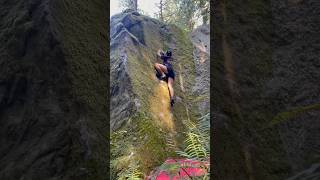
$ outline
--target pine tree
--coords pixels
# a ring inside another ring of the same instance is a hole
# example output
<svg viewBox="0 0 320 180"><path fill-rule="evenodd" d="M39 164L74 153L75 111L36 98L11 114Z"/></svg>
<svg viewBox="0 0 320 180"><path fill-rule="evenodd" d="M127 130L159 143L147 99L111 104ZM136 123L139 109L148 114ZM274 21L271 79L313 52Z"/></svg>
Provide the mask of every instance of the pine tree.
<svg viewBox="0 0 320 180"><path fill-rule="evenodd" d="M207 24L209 20L210 14L210 2L207 0L194 0L194 2L196 5L198 11L200 11L200 15L202 18L202 20L203 24Z"/></svg>
<svg viewBox="0 0 320 180"><path fill-rule="evenodd" d="M163 4L161 8L159 12L159 20L163 19L164 22L169 23L173 23L184 29L189 31L193 30L195 24L197 20L197 18L201 18L202 20L202 24L208 24L210 15L210 1L208 0L161 0ZM161 10L162 8L162 18L161 15Z"/></svg>
<svg viewBox="0 0 320 180"><path fill-rule="evenodd" d="M159 6L160 12L159 10L160 20L163 21L164 20L163 15L163 9L164 3L163 5L163 0L160 0Z"/></svg>
<svg viewBox="0 0 320 180"><path fill-rule="evenodd" d="M132 9L136 11L138 10L138 4L137 0L120 0L120 7L122 7L124 9Z"/></svg>

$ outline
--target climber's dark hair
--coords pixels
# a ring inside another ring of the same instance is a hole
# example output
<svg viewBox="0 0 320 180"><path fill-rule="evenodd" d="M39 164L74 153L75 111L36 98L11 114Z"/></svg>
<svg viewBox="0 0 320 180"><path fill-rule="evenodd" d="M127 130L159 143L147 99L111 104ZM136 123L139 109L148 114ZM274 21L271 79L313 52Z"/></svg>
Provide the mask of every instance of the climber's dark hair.
<svg viewBox="0 0 320 180"><path fill-rule="evenodd" d="M170 49L166 51L166 56L171 57L172 55L172 51Z"/></svg>

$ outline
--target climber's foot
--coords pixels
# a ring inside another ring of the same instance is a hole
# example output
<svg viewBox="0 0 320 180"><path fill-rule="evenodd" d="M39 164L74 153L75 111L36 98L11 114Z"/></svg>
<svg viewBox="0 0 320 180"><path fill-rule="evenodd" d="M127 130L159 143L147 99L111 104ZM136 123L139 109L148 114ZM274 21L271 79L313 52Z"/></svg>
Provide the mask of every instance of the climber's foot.
<svg viewBox="0 0 320 180"><path fill-rule="evenodd" d="M157 79L160 80L161 80L161 74L157 72L156 75Z"/></svg>
<svg viewBox="0 0 320 180"><path fill-rule="evenodd" d="M160 78L160 80L164 80L165 81L167 77L166 76L164 73Z"/></svg>
<svg viewBox="0 0 320 180"><path fill-rule="evenodd" d="M175 103L173 98L171 98L170 103L171 107L173 107L174 103Z"/></svg>

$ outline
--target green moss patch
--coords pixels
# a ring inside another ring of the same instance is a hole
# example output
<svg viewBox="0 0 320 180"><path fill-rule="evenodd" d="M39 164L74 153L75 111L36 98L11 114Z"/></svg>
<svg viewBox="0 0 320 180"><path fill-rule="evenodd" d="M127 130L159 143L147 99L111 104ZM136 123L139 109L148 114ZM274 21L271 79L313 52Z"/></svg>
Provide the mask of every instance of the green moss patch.
<svg viewBox="0 0 320 180"><path fill-rule="evenodd" d="M319 110L320 108L320 104L314 104L312 105L300 107L295 108L289 111L278 113L271 121L270 126L271 126L287 121L304 113L315 110Z"/></svg>

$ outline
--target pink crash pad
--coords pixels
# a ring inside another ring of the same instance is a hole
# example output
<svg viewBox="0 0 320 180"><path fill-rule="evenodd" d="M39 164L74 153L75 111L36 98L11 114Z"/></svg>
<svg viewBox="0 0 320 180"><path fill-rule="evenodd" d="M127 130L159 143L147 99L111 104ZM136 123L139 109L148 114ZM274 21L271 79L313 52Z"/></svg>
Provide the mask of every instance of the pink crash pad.
<svg viewBox="0 0 320 180"><path fill-rule="evenodd" d="M200 168L199 167L201 163L199 161L187 159L168 159L163 163L168 164L174 164L178 162L179 162L182 167L181 167L179 171L176 175L172 177L172 180L178 180L182 178L184 178L184 179L190 176L190 177L201 176L205 174L206 172L204 169ZM170 177L168 172L164 171L158 171L158 174L156 175L151 175L152 177L156 177L156 180L170 180ZM210 166L209 165L209 161L206 161L205 164L206 167ZM148 180L152 179L150 177L146 178Z"/></svg>

